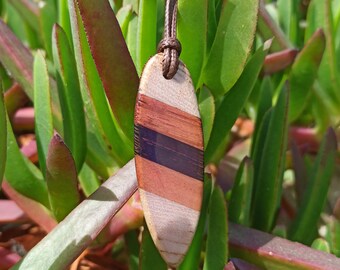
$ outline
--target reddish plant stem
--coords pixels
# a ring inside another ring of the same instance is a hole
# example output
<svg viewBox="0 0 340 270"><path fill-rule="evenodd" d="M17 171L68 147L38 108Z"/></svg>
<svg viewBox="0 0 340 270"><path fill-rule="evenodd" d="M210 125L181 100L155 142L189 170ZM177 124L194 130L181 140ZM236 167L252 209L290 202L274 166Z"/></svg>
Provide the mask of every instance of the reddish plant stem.
<svg viewBox="0 0 340 270"><path fill-rule="evenodd" d="M282 208L286 213L290 219L294 219L295 215L296 215L296 211L295 210L284 195L283 194L281 201L281 206Z"/></svg>
<svg viewBox="0 0 340 270"><path fill-rule="evenodd" d="M16 223L23 222L27 221L27 217L20 207L19 208L15 202L11 200L0 200L0 214L1 212L0 220L0 224L12 223Z"/></svg>
<svg viewBox="0 0 340 270"><path fill-rule="evenodd" d="M290 140L294 140L298 146L302 153L315 153L318 151L320 143L320 139L314 128L296 127L291 127L289 131L289 136Z"/></svg>
<svg viewBox="0 0 340 270"><path fill-rule="evenodd" d="M15 113L12 121L13 129L16 132L33 132L35 123L34 122L34 110L32 107L28 107L26 108L22 108L16 111L16 113Z"/></svg>
<svg viewBox="0 0 340 270"><path fill-rule="evenodd" d="M21 152L33 163L39 162L38 161L37 145L36 140L32 139L34 140L32 140L21 148Z"/></svg>
<svg viewBox="0 0 340 270"><path fill-rule="evenodd" d="M18 262L21 258L19 255L6 249L2 247L0 247L0 269L8 269Z"/></svg>
<svg viewBox="0 0 340 270"><path fill-rule="evenodd" d="M26 215L43 229L47 232L49 232L58 224L55 220L50 214L47 209L37 202L24 196L11 187L5 179L2 184L2 188L8 197L12 200L24 211Z"/></svg>
<svg viewBox="0 0 340 270"><path fill-rule="evenodd" d="M11 120L17 110L23 107L29 102L29 98L18 83L14 83L11 88L10 88L5 92L4 97L5 102L8 115L10 115L9 116Z"/></svg>
<svg viewBox="0 0 340 270"><path fill-rule="evenodd" d="M265 58L264 64L262 72L262 75L270 75L283 70L292 65L299 51L295 49L287 49L282 51L270 54Z"/></svg>

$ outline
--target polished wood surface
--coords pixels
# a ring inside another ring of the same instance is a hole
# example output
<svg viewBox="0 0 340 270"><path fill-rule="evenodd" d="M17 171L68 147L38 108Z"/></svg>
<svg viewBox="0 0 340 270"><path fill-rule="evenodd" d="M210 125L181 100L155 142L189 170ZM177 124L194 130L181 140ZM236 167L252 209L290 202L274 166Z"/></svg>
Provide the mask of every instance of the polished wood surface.
<svg viewBox="0 0 340 270"><path fill-rule="evenodd" d="M138 182L145 218L154 242L168 265L172 267L177 267L185 255L190 245L195 232L201 208L203 189L203 136L196 96L189 73L185 66L180 63L178 72L172 80L166 80L162 74L162 55L158 54L149 60L143 72L135 110L135 140L136 170Z"/></svg>
<svg viewBox="0 0 340 270"><path fill-rule="evenodd" d="M202 141L201 124L200 118L176 108L142 94L139 94L136 109L139 109L136 113L137 117L135 123L170 137L199 149L203 149Z"/></svg>

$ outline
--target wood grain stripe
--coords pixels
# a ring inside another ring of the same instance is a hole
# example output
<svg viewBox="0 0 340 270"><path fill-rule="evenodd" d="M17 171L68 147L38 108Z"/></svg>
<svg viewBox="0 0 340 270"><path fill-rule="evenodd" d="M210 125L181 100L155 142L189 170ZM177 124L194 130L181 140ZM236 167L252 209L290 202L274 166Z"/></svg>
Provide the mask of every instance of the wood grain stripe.
<svg viewBox="0 0 340 270"><path fill-rule="evenodd" d="M136 162L137 178L143 180L139 182L139 187L147 191L190 208L199 211L201 208L203 188L203 182L199 181L195 179L153 162L136 155ZM187 194L184 196L179 196L179 194Z"/></svg>
<svg viewBox="0 0 340 270"><path fill-rule="evenodd" d="M184 143L150 129L139 125L135 125L135 153L142 157L193 178L203 181L203 151Z"/></svg>
<svg viewBox="0 0 340 270"><path fill-rule="evenodd" d="M143 206L145 218L152 237L162 256L170 266L175 267L181 262L191 242L195 232L200 212L189 208L146 191L140 188L139 190Z"/></svg>
<svg viewBox="0 0 340 270"><path fill-rule="evenodd" d="M137 99L135 124L143 126L187 144L203 150L203 139L201 122L200 118L169 105L142 94L139 94Z"/></svg>

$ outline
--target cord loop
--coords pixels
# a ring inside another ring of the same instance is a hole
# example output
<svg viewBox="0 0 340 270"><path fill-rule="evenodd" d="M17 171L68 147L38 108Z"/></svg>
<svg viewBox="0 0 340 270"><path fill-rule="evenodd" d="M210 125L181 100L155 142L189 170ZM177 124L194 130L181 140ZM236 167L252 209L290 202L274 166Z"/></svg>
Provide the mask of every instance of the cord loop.
<svg viewBox="0 0 340 270"><path fill-rule="evenodd" d="M162 61L163 69L163 76L167 79L172 79L177 72L179 64L179 56L181 52L181 46L180 42L179 42L176 37L177 13L177 0L166 0L165 20L164 29L164 38L160 42L158 46L158 52L163 52L163 63Z"/></svg>

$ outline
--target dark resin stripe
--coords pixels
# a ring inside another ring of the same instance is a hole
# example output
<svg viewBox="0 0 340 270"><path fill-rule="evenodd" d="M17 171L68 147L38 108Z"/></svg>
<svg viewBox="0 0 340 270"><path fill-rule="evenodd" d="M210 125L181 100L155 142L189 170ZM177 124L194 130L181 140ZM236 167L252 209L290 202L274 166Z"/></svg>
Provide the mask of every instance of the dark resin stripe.
<svg viewBox="0 0 340 270"><path fill-rule="evenodd" d="M135 125L135 154L154 162L198 180L203 180L203 151L164 135L147 128L140 125Z"/></svg>

